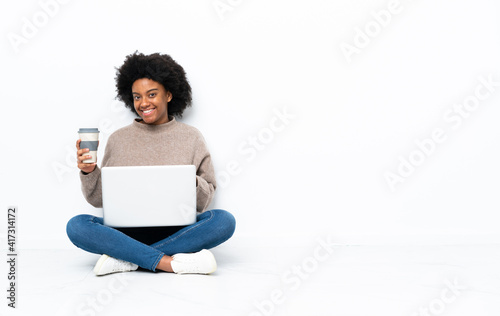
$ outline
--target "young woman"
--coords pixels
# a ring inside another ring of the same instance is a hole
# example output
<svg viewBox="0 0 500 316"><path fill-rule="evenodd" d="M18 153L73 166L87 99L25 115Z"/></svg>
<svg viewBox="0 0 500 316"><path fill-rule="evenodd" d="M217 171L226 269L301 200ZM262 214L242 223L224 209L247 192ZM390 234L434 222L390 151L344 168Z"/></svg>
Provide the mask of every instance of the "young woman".
<svg viewBox="0 0 500 316"><path fill-rule="evenodd" d="M94 269L95 275L103 275L115 272L132 271L141 268L154 271L209 274L216 270L216 262L212 253L208 250L222 243L231 237L235 229L235 219L229 212L219 209L207 210L216 190L216 185L213 165L203 137L197 129L177 121L174 116L181 117L185 108L191 105L191 88L187 80L184 69L169 56L160 54L143 55L137 52L126 57L125 63L117 70L116 83L118 98L138 116L131 124L116 131L109 137L101 166L195 165L196 169L197 222L189 226L177 227L114 228L103 225L103 218L90 215L77 215L67 223L67 234L72 243L83 250L93 253L102 254ZM101 170L95 163L82 163L88 157L88 149L80 147L80 140L76 142L78 165L83 193L87 201L95 207L102 207ZM134 194L134 192L124 192L124 194Z"/></svg>

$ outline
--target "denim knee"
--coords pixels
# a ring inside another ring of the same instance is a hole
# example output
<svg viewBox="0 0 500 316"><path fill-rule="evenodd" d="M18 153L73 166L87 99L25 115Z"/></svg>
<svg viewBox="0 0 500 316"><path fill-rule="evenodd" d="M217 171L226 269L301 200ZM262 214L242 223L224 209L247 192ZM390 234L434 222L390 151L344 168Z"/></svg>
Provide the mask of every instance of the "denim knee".
<svg viewBox="0 0 500 316"><path fill-rule="evenodd" d="M230 213L224 210L220 209L214 209L210 211L213 213L213 214L218 223L217 227L219 228L220 237L225 240L229 239L233 234L235 230L236 222L234 216Z"/></svg>
<svg viewBox="0 0 500 316"><path fill-rule="evenodd" d="M81 214L75 216L68 221L66 228L66 232L68 237L72 243L76 244L80 238L85 236L85 231L84 227L86 223L89 219L90 215L85 214Z"/></svg>

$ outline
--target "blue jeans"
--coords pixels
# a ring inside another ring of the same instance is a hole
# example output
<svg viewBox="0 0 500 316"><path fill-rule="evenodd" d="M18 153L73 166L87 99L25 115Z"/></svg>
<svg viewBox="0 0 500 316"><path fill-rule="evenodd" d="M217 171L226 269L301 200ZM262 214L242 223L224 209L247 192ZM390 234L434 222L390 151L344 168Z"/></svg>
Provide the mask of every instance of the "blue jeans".
<svg viewBox="0 0 500 316"><path fill-rule="evenodd" d="M143 268L155 271L160 259L165 255L171 256L177 253L189 253L212 248L226 241L233 235L235 228L235 219L229 212L219 209L213 209L197 215L197 221L193 224L185 227L165 238L150 245L145 244L116 229L103 224L103 218L84 214L78 215L70 219L67 224L67 235L73 244L86 251L98 254L106 254L112 257L134 263Z"/></svg>

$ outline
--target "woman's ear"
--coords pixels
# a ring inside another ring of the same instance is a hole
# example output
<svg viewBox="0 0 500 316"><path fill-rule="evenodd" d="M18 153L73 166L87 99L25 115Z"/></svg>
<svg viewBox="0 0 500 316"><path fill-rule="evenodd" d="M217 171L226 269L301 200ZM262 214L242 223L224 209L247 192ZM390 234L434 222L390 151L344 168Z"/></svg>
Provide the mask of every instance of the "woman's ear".
<svg viewBox="0 0 500 316"><path fill-rule="evenodd" d="M167 102L170 102L171 101L173 97L171 92L169 90L167 93Z"/></svg>

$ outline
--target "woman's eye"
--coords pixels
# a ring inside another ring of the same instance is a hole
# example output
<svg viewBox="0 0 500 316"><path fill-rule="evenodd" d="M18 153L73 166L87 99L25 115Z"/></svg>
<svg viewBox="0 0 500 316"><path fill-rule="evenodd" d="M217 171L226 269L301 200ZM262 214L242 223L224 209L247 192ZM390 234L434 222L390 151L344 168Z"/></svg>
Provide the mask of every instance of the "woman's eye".
<svg viewBox="0 0 500 316"><path fill-rule="evenodd" d="M139 100L140 97L138 96L134 96L133 99L135 100Z"/></svg>
<svg viewBox="0 0 500 316"><path fill-rule="evenodd" d="M152 93L148 96L153 97L155 97L156 94L154 93Z"/></svg>

